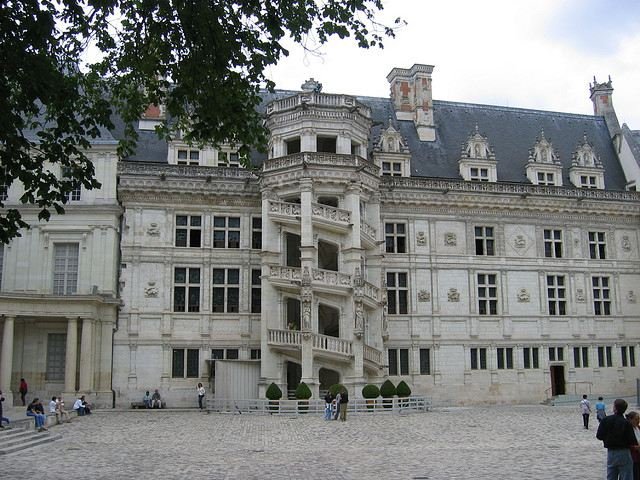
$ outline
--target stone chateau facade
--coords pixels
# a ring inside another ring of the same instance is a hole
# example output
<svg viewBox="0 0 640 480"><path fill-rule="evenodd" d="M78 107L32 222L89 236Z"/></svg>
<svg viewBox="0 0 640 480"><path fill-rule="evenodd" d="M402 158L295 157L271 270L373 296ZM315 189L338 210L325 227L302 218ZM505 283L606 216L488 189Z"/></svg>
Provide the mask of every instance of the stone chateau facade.
<svg viewBox="0 0 640 480"><path fill-rule="evenodd" d="M158 387L170 406L194 406L196 383L201 382L218 398L261 398L272 381L289 393L304 380L316 397L332 383L342 382L358 397L363 384L405 380L415 393L431 397L434 402L473 403L536 402L561 393L634 393L640 358L640 198L640 132L619 124L613 106L611 81L590 85L594 116L432 100L432 66L418 64L408 69L395 68L389 73L390 99L326 93L313 78L296 91L264 93L264 119L271 134L266 156L256 153L249 159L254 169L244 169L233 145L199 148L176 140L168 144L156 139L152 127L165 120L162 108L150 108L138 125L141 140L135 155L117 162L115 147L121 124L93 149L101 191L79 191L65 215L36 226L0 251L0 313L3 317L0 388L14 391L21 376L41 395L87 393L97 404L125 406L147 391ZM18 185L1 190L8 205L20 196Z"/></svg>

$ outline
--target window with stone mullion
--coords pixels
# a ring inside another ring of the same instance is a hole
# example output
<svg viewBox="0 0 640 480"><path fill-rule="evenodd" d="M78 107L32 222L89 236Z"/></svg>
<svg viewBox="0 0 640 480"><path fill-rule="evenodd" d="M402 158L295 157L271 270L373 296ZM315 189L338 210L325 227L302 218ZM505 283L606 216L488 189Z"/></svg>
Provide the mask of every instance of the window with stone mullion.
<svg viewBox="0 0 640 480"><path fill-rule="evenodd" d="M593 299L594 307L594 314L598 316L607 316L611 314L611 303L609 281L609 277L603 276L594 276L592 279Z"/></svg>
<svg viewBox="0 0 640 480"><path fill-rule="evenodd" d="M408 313L408 296L407 273L403 272L387 272L386 276L387 284L387 306L389 314L404 314Z"/></svg>
<svg viewBox="0 0 640 480"><path fill-rule="evenodd" d="M60 243L54 245L54 279L53 291L54 295L71 295L77 293L78 273L78 268L79 244L75 243Z"/></svg>
<svg viewBox="0 0 640 480"><path fill-rule="evenodd" d="M201 236L202 220L200 215L176 215L175 246L178 247L191 247L196 248L201 247Z"/></svg>
<svg viewBox="0 0 640 480"><path fill-rule="evenodd" d="M474 226L475 242L475 255L482 255L491 256L495 255L495 250L494 246L495 244L493 227L483 226Z"/></svg>
<svg viewBox="0 0 640 480"><path fill-rule="evenodd" d="M213 269L213 294L212 309L213 313L234 313L239 311L239 269L216 269Z"/></svg>
<svg viewBox="0 0 640 480"><path fill-rule="evenodd" d="M174 272L174 312L200 312L200 268L175 267Z"/></svg>
<svg viewBox="0 0 640 480"><path fill-rule="evenodd" d="M543 233L544 239L544 247L545 257L550 258L562 258L563 254L562 249L562 234L561 230L545 229Z"/></svg>
<svg viewBox="0 0 640 480"><path fill-rule="evenodd" d="M478 313L481 315L497 315L497 295L496 274L477 274L478 308Z"/></svg>
<svg viewBox="0 0 640 480"><path fill-rule="evenodd" d="M406 253L406 227L404 223L385 223L385 247L386 253Z"/></svg>
<svg viewBox="0 0 640 480"><path fill-rule="evenodd" d="M602 260L606 259L606 249L605 232L588 232L590 257L592 259L598 259Z"/></svg>
<svg viewBox="0 0 640 480"><path fill-rule="evenodd" d="M213 242L213 248L240 248L240 217L229 217L215 216L214 219Z"/></svg>
<svg viewBox="0 0 640 480"><path fill-rule="evenodd" d="M549 315L566 315L565 283L564 276L558 275L547 275L547 295Z"/></svg>

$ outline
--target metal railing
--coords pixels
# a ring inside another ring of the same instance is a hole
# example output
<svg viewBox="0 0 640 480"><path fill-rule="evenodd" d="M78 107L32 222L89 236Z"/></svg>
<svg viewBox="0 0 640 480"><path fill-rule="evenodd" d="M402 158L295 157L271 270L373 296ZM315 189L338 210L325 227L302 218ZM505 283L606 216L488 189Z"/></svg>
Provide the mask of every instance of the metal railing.
<svg viewBox="0 0 640 480"><path fill-rule="evenodd" d="M276 415L287 416L310 415L322 416L325 412L326 403L321 399L299 400L282 400L272 401L264 399L228 399L208 398L206 403L207 411L221 413ZM431 408L431 400L423 396L412 396L406 398L378 399L351 399L347 405L347 411L349 415L398 414L428 412Z"/></svg>

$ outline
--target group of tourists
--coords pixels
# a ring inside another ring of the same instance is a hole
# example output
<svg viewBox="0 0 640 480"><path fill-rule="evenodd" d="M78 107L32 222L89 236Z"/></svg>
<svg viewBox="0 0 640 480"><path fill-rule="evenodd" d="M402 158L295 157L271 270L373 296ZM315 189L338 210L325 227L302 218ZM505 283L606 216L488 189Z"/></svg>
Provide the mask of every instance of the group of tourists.
<svg viewBox="0 0 640 480"><path fill-rule="evenodd" d="M347 390L343 389L334 396L331 391L328 391L325 396L325 409L324 420L337 420L346 421L347 415L347 410L349 399Z"/></svg>
<svg viewBox="0 0 640 480"><path fill-rule="evenodd" d="M149 390L146 391L143 397L143 403L146 409L150 409L155 408L159 409L163 408L163 404L161 396L158 389L155 389L154 393L151 396Z"/></svg>

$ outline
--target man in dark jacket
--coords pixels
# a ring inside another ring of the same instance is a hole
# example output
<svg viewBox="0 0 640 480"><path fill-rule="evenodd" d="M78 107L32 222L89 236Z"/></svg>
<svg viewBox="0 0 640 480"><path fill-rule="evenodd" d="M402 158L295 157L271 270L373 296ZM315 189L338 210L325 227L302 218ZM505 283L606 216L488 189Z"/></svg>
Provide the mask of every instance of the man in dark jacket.
<svg viewBox="0 0 640 480"><path fill-rule="evenodd" d="M607 459L607 480L633 480L633 461L630 452L630 447L638 444L631 424L623 417L628 405L624 399L615 399L613 406L613 415L608 416L600 423L595 437L603 442L604 446L608 450Z"/></svg>
<svg viewBox="0 0 640 480"><path fill-rule="evenodd" d="M342 421L346 421L348 404L349 400L348 395L348 393L346 389L341 392L340 407L340 413L339 413L341 422Z"/></svg>

